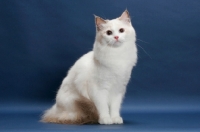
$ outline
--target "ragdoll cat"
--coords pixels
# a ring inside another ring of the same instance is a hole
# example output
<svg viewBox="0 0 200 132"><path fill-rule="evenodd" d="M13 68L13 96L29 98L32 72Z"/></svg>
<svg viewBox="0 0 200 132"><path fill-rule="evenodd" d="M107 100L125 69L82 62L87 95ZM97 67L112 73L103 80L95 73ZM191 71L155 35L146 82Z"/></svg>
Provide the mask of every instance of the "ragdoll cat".
<svg viewBox="0 0 200 132"><path fill-rule="evenodd" d="M136 35L134 28L132 26L129 14L127 10L122 13L121 17L111 20L105 20L95 15L96 31L96 38L94 43L93 50L84 55L78 60L76 62L69 71L67 76L65 77L57 94L56 99L56 103L48 110L44 114L42 118L42 122L62 123L67 124L82 124L89 123L112 124L122 124L123 120L120 114L120 109L123 98L126 91L126 87L130 78L132 69L136 64L137 60Z"/></svg>

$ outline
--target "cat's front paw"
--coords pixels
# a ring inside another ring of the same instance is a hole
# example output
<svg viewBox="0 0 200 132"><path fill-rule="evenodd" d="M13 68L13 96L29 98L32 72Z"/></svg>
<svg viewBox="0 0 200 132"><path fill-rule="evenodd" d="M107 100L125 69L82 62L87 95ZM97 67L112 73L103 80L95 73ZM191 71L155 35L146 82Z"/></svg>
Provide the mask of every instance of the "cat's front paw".
<svg viewBox="0 0 200 132"><path fill-rule="evenodd" d="M99 119L99 124L105 124L106 125L113 124L113 122L111 118L109 117L104 117Z"/></svg>
<svg viewBox="0 0 200 132"><path fill-rule="evenodd" d="M118 116L116 117L112 117L113 124L123 124L123 120L122 117Z"/></svg>

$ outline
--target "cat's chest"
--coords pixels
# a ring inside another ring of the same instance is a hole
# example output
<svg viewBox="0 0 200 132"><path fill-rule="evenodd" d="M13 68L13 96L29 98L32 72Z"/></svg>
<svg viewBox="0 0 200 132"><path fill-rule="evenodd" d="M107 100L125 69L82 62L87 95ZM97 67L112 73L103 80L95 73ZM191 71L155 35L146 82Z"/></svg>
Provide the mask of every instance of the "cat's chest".
<svg viewBox="0 0 200 132"><path fill-rule="evenodd" d="M122 49L118 49L113 51L111 50L112 51L99 52L98 56L96 56L96 57L100 64L104 65L106 67L110 68L112 70L117 70L123 72L124 70L124 72L128 69L132 69L132 68L135 64L137 60L137 51L135 47L129 47L131 48Z"/></svg>
<svg viewBox="0 0 200 132"><path fill-rule="evenodd" d="M121 75L126 76L126 74L127 74L131 71L133 67L136 62L136 59L129 57L120 58L114 57L116 58L110 58L110 59L108 58L104 60L100 63L103 65L99 67L103 67L99 69L103 70L101 71L104 71L109 74L114 74L119 76Z"/></svg>
<svg viewBox="0 0 200 132"><path fill-rule="evenodd" d="M131 48L127 50L111 51L103 53L104 52L98 52L95 57L96 62L95 63L95 71L94 73L96 74L95 77L97 81L100 85L108 86L109 87L113 87L125 85L127 84L130 77L133 66L136 64L137 58L136 50L135 49L131 47Z"/></svg>
<svg viewBox="0 0 200 132"><path fill-rule="evenodd" d="M110 87L121 85L126 85L126 84L128 81L129 80L132 68L129 67L129 69L127 66L120 64L120 66L106 67L102 66L98 67L96 73L96 77L95 77L97 82L102 85Z"/></svg>

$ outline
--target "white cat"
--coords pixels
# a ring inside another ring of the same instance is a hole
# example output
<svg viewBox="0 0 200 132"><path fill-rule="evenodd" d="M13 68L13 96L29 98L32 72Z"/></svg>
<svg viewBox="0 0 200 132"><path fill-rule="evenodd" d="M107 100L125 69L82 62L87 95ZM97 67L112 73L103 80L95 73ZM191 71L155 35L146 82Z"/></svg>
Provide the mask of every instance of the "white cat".
<svg viewBox="0 0 200 132"><path fill-rule="evenodd" d="M99 17L95 16L96 28L96 38L94 44L93 50L84 55L78 60L76 62L73 67L69 70L68 74L64 79L56 97L56 103L48 110L43 114L42 121L46 122L72 124L96 123L105 124L122 124L123 120L120 114L120 108L124 95L126 91L126 87L130 78L132 69L136 64L137 60L136 35L135 31L131 23L129 14L127 10L122 13L121 17L111 20L105 20Z"/></svg>

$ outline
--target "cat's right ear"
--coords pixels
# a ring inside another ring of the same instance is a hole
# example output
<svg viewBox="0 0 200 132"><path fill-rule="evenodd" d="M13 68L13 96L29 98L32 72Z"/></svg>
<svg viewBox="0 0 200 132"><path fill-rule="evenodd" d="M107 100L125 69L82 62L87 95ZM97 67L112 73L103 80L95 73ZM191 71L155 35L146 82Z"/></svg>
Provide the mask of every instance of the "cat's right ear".
<svg viewBox="0 0 200 132"><path fill-rule="evenodd" d="M98 31L102 29L103 28L103 24L107 23L106 22L105 20L95 15L94 14L95 18L95 21L96 27Z"/></svg>

